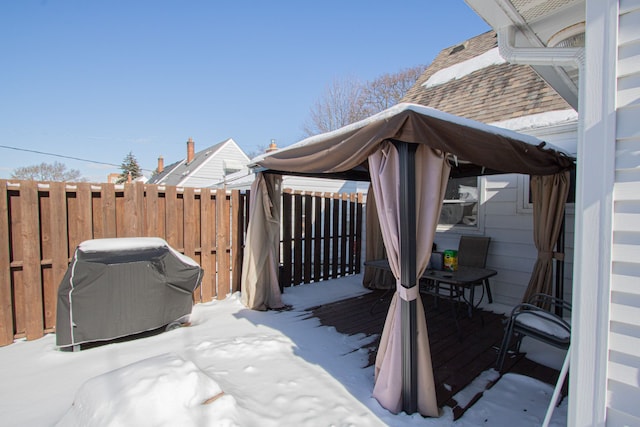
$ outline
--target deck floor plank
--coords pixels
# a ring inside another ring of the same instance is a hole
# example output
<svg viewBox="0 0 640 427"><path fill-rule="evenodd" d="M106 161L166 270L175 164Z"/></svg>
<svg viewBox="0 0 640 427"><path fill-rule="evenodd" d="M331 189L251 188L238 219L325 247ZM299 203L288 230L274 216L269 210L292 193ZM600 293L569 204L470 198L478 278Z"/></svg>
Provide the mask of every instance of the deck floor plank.
<svg viewBox="0 0 640 427"><path fill-rule="evenodd" d="M471 319L462 308L457 315L459 330L454 319L454 314L448 302L441 302L436 309L430 296L421 295L426 315L438 405L453 407L454 419L459 418L481 396L481 392L464 407L459 406L453 397L483 372L494 368L504 329L505 316L485 311L476 311ZM318 318L322 325L334 327L338 332L350 335L362 334L378 337L367 347L370 351L370 364L375 363L375 357L392 294L381 291L374 291L364 295L315 307L310 310L310 316ZM523 354L516 354L506 358L504 372L512 372L529 376L550 384L554 384L559 375L558 371L538 364L525 358Z"/></svg>

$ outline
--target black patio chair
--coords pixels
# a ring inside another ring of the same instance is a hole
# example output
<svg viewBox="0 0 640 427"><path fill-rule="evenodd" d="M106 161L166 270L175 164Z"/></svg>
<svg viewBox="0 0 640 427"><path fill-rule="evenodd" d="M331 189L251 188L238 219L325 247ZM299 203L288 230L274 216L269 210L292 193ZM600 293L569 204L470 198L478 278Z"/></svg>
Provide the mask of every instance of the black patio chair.
<svg viewBox="0 0 640 427"><path fill-rule="evenodd" d="M479 268L485 268L487 259L488 249L491 239L491 237L481 236L474 236L464 235L460 238L458 250L458 265ZM492 296L490 288L489 279L484 279L483 284L486 291L489 304L493 302Z"/></svg>
<svg viewBox="0 0 640 427"><path fill-rule="evenodd" d="M561 307L570 312L572 307L569 302L544 294L533 294L526 303L522 303L516 306L512 311L505 328L505 332L499 352L496 367L498 371L502 372L505 358L513 338L515 338L515 352L519 352L522 340L525 335L564 350L568 349L570 343L571 327L569 323L561 317L555 314L555 307Z"/></svg>
<svg viewBox="0 0 640 427"><path fill-rule="evenodd" d="M485 268L491 237L462 235L460 239L458 249L458 265L477 268ZM428 293L432 294L436 298L435 303L437 307L437 299L446 299L455 302L459 302L463 299L467 300L463 289L459 286L437 281L430 280L424 283ZM490 288L489 279L486 279L478 284L483 286L486 291L489 303L493 302L492 296ZM476 303L470 300L474 293L470 293L468 304L469 306L469 316L471 317L474 308L477 308L483 297Z"/></svg>

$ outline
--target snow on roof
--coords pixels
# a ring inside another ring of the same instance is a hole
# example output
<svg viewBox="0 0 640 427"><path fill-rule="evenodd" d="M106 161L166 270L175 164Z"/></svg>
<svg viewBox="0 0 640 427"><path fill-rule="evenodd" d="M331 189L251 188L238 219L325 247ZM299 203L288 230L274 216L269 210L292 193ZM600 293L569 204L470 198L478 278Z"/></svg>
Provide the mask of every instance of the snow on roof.
<svg viewBox="0 0 640 427"><path fill-rule="evenodd" d="M305 146L341 135L349 133L373 123L389 118L407 110L467 127L477 129L481 131L521 141L530 145L539 146L543 141L535 137L523 134L507 129L490 125L473 120L457 116L426 106L410 103L400 103L362 120L332 131L312 136L272 153L280 153L296 148ZM269 156L271 153L265 153L256 157L250 162L250 166L256 164L263 159ZM559 147L547 143L545 147L570 155L567 151Z"/></svg>
<svg viewBox="0 0 640 427"><path fill-rule="evenodd" d="M440 70L434 73L423 85L428 88L440 85L466 76L474 72L493 65L499 65L504 63L507 61L499 55L498 48L494 48L480 55L470 59Z"/></svg>
<svg viewBox="0 0 640 427"><path fill-rule="evenodd" d="M578 120L578 113L572 109L568 109L566 110L559 110L524 116L497 122L490 123L493 126L499 127L516 131L521 131L569 123Z"/></svg>

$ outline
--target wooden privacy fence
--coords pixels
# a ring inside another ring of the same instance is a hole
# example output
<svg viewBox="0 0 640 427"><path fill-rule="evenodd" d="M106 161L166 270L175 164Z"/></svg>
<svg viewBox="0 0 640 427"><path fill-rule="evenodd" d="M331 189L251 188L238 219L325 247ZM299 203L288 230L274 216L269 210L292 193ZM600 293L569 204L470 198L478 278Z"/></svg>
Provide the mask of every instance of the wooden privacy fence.
<svg viewBox="0 0 640 427"><path fill-rule="evenodd" d="M346 275L360 273L363 211L363 193L296 193L284 190L282 202L282 235L280 282L281 287L319 281Z"/></svg>
<svg viewBox="0 0 640 427"><path fill-rule="evenodd" d="M162 237L175 249L194 259L205 269L202 284L194 294L194 303L224 298L230 293L240 290L241 269L248 208L248 192L161 186L138 183L116 185L112 184L67 183L0 180L0 345L10 344L16 338L36 339L55 330L57 289L77 245L84 240L115 237ZM360 244L362 209L362 196L346 195L334 199L332 195L313 196L284 193L282 210L295 215L283 215L283 267L280 276L287 286L360 272ZM321 267L319 263L328 263L329 267Z"/></svg>
<svg viewBox="0 0 640 427"><path fill-rule="evenodd" d="M199 302L225 298L228 293L239 290L246 215L245 195L237 191L184 188L137 183L120 185L79 183L75 184L0 180L0 334L0 345L11 343L15 337L38 338L55 329L57 289L77 245L84 240L115 237L161 237L177 250L192 258L202 266L205 273L200 287L194 294L194 301Z"/></svg>

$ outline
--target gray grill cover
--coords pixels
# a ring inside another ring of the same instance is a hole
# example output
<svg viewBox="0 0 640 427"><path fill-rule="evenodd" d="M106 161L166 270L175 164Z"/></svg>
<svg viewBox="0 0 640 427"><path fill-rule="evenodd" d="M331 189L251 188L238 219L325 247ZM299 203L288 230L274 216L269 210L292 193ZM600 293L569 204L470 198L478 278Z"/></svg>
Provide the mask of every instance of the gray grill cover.
<svg viewBox="0 0 640 427"><path fill-rule="evenodd" d="M192 293L200 284L203 270L196 262L174 250L161 238L118 238L88 240L79 245L58 290L56 330L56 343L60 348L89 342L113 339L162 327L192 313Z"/></svg>

